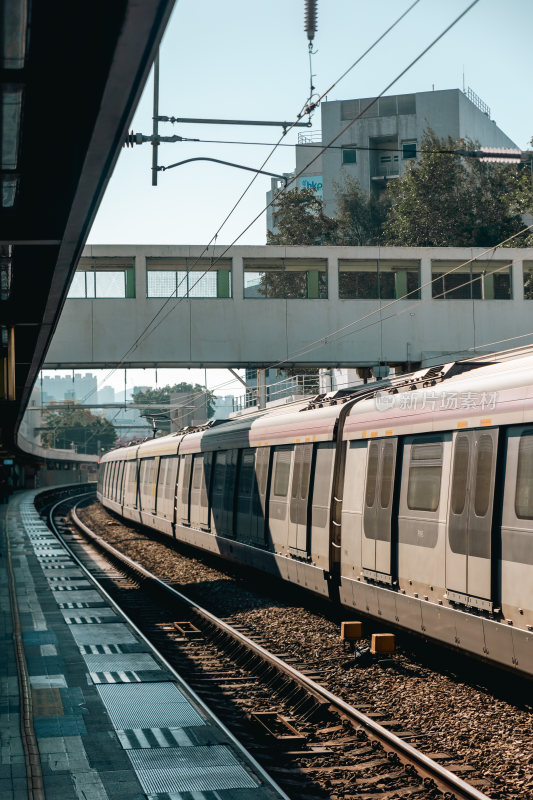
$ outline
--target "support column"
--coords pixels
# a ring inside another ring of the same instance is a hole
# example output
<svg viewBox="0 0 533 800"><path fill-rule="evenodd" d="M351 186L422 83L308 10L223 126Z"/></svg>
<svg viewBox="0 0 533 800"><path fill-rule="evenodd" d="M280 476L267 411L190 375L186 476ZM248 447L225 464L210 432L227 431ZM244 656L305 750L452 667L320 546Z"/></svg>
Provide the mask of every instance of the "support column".
<svg viewBox="0 0 533 800"><path fill-rule="evenodd" d="M144 253L138 250L135 253L134 264L135 262L135 297L142 301L147 295L146 257Z"/></svg>
<svg viewBox="0 0 533 800"><path fill-rule="evenodd" d="M422 300L430 300L432 297L432 284L430 284L432 278L431 259L429 256L423 255L420 261L420 271L421 297Z"/></svg>
<svg viewBox="0 0 533 800"><path fill-rule="evenodd" d="M328 294L328 300L337 301L339 298L339 283L338 260L338 255L329 255L327 268Z"/></svg>
<svg viewBox="0 0 533 800"><path fill-rule="evenodd" d="M242 256L232 255L232 296L237 302L243 300L244 294L243 288L244 286L244 281L243 260Z"/></svg>
<svg viewBox="0 0 533 800"><path fill-rule="evenodd" d="M530 279L527 289L524 285L524 278L523 257L518 257L514 256L512 260L511 275L511 298L514 300L519 300L528 299L533 296L533 271L526 276Z"/></svg>

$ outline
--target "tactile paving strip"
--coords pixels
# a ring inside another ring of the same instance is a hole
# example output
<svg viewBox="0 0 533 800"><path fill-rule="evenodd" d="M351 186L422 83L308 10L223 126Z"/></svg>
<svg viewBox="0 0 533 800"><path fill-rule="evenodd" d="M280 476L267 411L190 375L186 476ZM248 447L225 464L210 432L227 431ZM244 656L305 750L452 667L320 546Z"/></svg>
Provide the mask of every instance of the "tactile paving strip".
<svg viewBox="0 0 533 800"><path fill-rule="evenodd" d="M75 641L79 645L109 643L107 644L132 643L136 643L136 639L125 624L117 623L109 624L75 625L70 628Z"/></svg>
<svg viewBox="0 0 533 800"><path fill-rule="evenodd" d="M145 792L181 792L214 791L228 789L252 789L260 784L239 764L229 747L220 744L210 747L190 747L130 750L126 751L135 769Z"/></svg>
<svg viewBox="0 0 533 800"><path fill-rule="evenodd" d="M85 661L90 672L116 671L119 670L157 670L161 668L149 653L139 653L137 654L88 654L84 656Z"/></svg>
<svg viewBox="0 0 533 800"><path fill-rule="evenodd" d="M98 691L115 726L120 729L128 729L136 727L172 727L179 728L204 724L204 721L186 698L173 683L146 683L103 685L97 685Z"/></svg>

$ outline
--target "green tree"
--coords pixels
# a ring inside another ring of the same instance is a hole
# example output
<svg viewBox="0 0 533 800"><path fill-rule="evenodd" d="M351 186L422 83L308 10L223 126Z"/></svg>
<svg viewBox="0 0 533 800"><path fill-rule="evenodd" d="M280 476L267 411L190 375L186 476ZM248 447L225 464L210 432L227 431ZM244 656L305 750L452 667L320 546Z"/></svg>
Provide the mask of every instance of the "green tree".
<svg viewBox="0 0 533 800"><path fill-rule="evenodd" d="M377 198L373 195L367 196L361 189L357 180L353 178L346 178L344 184L336 186L337 212L336 216L337 226L337 244L352 246L375 245L380 243L382 236L382 228L390 207L390 198L386 193L382 198Z"/></svg>
<svg viewBox="0 0 533 800"><path fill-rule="evenodd" d="M278 192L273 205L273 220L278 232L267 231L267 244L296 245L325 245L337 243L337 221L327 216L323 209L323 200L317 196L312 189L294 189Z"/></svg>
<svg viewBox="0 0 533 800"><path fill-rule="evenodd" d="M473 246L490 247L518 232L524 227L521 214L532 208L531 177L522 167L482 162L476 159L466 159L454 152L459 149L476 149L476 143L440 139L429 129L423 136L420 159L411 163L402 177L389 183L388 192L392 202L384 227L384 243L408 246ZM514 246L524 246L526 237L519 237L512 242Z"/></svg>
<svg viewBox="0 0 533 800"><path fill-rule="evenodd" d="M71 401L65 401L64 407L60 404L51 404L45 412L43 420L44 426L41 435L41 440L44 447L64 449L70 449L73 443L78 453L97 454L101 450L108 450L113 446L117 438L115 429L110 421L103 417L94 414Z"/></svg>
<svg viewBox="0 0 533 800"><path fill-rule="evenodd" d="M207 418L211 417L215 408L215 397L213 392L207 390L202 386L198 384L193 385L186 382L181 383L134 393L132 399L135 404L150 404L149 408L141 409L139 413L151 423L154 419L156 428L164 432L170 432L170 410L171 395L180 394L183 398L183 405L186 411L192 411L194 407L198 409L205 409L207 404Z"/></svg>

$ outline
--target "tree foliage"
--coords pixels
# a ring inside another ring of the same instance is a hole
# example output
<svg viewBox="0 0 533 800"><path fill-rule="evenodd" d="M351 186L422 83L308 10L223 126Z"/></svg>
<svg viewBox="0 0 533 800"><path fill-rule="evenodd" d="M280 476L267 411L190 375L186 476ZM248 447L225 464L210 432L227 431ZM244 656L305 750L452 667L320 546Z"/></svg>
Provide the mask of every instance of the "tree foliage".
<svg viewBox="0 0 533 800"><path fill-rule="evenodd" d="M164 432L170 432L170 404L172 395L179 394L187 396L187 405L194 405L198 408L204 408L207 400L207 418L211 417L215 409L215 397L213 392L209 391L199 384L194 385L186 382L181 383L143 391L137 392L132 397L134 404L150 404L150 408L140 409L140 414L150 422L155 421L156 428Z"/></svg>
<svg viewBox="0 0 533 800"><path fill-rule="evenodd" d="M115 429L110 421L103 417L94 414L71 401L65 401L69 405L55 404L50 405L44 414L43 420L45 428L41 434L42 445L48 448L71 449L73 444L76 450L81 453L96 454L103 450L107 450L113 446L117 438Z"/></svg>
<svg viewBox="0 0 533 800"><path fill-rule="evenodd" d="M523 229L521 214L532 207L531 179L526 170L506 164L485 163L475 159L465 159L453 152L459 148L475 149L475 143L440 139L429 129L423 136L420 159L411 163L401 178L389 184L388 190L392 203L384 227L384 243L407 246L472 246L491 247ZM514 246L524 245L525 241L519 237L512 242Z"/></svg>
<svg viewBox="0 0 533 800"><path fill-rule="evenodd" d="M361 189L356 178L346 178L344 184L336 186L337 213L335 218L337 223L336 244L354 246L375 245L380 243L383 225L390 207L390 200L387 194L378 199L373 195L367 196Z"/></svg>
<svg viewBox="0 0 533 800"><path fill-rule="evenodd" d="M324 212L322 199L318 197L312 189L305 188L300 190L296 188L278 194L273 205L273 220L278 232L267 231L267 244L300 245L328 245L336 243L337 222L329 217Z"/></svg>
<svg viewBox="0 0 533 800"><path fill-rule="evenodd" d="M387 189L379 198L363 192L355 179L346 179L343 185L336 187L337 211L335 217L328 217L324 212L323 201L310 189L281 191L275 199L273 219L278 232L268 232L268 244L301 245L341 245L354 246L383 244L407 246L467 246L492 247L525 228L522 215L533 211L533 185L530 168L515 165L486 163L474 158L461 157L456 151L460 149L477 149L477 143L441 139L429 128L423 137L419 159L411 161L402 176L387 183ZM509 244L516 247L533 245L533 233L526 233L513 239Z"/></svg>

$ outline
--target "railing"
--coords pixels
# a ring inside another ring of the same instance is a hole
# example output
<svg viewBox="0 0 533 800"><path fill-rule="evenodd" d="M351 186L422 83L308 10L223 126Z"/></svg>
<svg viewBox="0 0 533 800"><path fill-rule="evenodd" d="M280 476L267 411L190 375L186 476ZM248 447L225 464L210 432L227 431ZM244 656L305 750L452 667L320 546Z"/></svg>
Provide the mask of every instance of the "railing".
<svg viewBox="0 0 533 800"><path fill-rule="evenodd" d="M298 145L321 144L322 140L322 135L321 131L311 131L306 133L302 132L298 132Z"/></svg>
<svg viewBox="0 0 533 800"><path fill-rule="evenodd" d="M319 375L296 375L266 386L265 394L267 404L279 402L287 398L292 398L296 396L312 396L319 393ZM258 405L258 400L256 394L249 391L246 394L234 397L233 404L233 408L234 412L240 412Z"/></svg>
<svg viewBox="0 0 533 800"><path fill-rule="evenodd" d="M375 173L371 174L371 178L377 179L389 177L398 177L400 173L400 167L398 163L394 163L390 164L381 164L376 168Z"/></svg>
<svg viewBox="0 0 533 800"><path fill-rule="evenodd" d="M465 92L468 99L480 110L490 118L491 116L491 110L489 106L470 88L469 86Z"/></svg>

